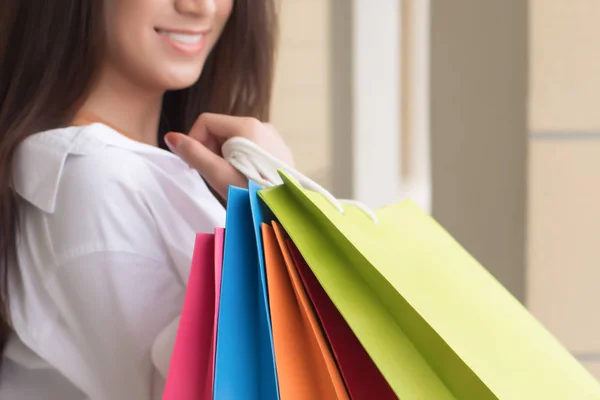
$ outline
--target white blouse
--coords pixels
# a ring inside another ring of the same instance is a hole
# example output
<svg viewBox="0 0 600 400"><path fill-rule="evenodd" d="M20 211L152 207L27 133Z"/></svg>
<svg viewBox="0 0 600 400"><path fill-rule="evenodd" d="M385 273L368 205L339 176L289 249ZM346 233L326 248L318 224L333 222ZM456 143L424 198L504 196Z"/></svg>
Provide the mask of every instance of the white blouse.
<svg viewBox="0 0 600 400"><path fill-rule="evenodd" d="M211 193L198 173L173 154L158 148L133 141L101 123L82 127L72 127L38 133L29 138L18 148L13 185L21 201L18 275L13 273L9 279L11 312L14 331L5 352L0 378L0 399L15 400L35 399L62 400L144 400L161 398L178 314L182 305L196 233L213 231L216 226L224 226L225 210Z"/></svg>

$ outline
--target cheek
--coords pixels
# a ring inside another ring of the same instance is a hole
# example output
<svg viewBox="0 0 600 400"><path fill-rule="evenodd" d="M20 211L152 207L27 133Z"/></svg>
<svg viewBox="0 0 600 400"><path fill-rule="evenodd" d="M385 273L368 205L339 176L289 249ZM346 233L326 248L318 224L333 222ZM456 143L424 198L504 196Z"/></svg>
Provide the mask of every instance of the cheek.
<svg viewBox="0 0 600 400"><path fill-rule="evenodd" d="M149 28L151 25L148 20L150 11L148 6L143 7L144 0L105 0L105 32L107 49L108 61L122 68L132 64L136 64L136 60L140 58L143 54L148 45L150 39Z"/></svg>
<svg viewBox="0 0 600 400"><path fill-rule="evenodd" d="M233 4L234 0L216 0L216 10L214 22L215 29L216 29L220 32L224 27L231 14L233 8Z"/></svg>
<svg viewBox="0 0 600 400"><path fill-rule="evenodd" d="M113 14L111 19L106 22L106 43L107 47L105 65L109 70L115 72L124 79L141 86L162 89L168 89L172 86L181 86L190 80L189 76L193 74L193 68L186 68L171 60L164 54L165 50L162 41L154 30L154 25L152 13L144 13L144 7L132 7L133 3L140 0L119 0L124 2L116 8L118 12Z"/></svg>

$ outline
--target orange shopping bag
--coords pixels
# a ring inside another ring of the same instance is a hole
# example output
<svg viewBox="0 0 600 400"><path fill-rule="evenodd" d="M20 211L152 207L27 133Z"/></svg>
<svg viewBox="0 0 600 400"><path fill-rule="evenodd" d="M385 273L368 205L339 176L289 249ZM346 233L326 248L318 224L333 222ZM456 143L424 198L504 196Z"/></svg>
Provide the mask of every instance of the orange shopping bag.
<svg viewBox="0 0 600 400"><path fill-rule="evenodd" d="M279 382L280 398L284 400L349 399L343 381L312 307L282 236L278 237L271 226L263 224L262 229L266 266L276 365Z"/></svg>

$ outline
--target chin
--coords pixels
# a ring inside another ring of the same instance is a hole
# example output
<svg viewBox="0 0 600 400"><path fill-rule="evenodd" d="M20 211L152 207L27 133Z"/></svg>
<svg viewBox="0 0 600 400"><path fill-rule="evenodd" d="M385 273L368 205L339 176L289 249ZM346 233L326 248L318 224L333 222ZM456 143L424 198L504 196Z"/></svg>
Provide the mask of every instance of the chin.
<svg viewBox="0 0 600 400"><path fill-rule="evenodd" d="M196 68L178 68L177 70L171 71L167 74L161 80L163 83L163 87L167 88L167 90L180 90L188 88L194 85L198 81L200 77L202 72L202 68L194 67Z"/></svg>

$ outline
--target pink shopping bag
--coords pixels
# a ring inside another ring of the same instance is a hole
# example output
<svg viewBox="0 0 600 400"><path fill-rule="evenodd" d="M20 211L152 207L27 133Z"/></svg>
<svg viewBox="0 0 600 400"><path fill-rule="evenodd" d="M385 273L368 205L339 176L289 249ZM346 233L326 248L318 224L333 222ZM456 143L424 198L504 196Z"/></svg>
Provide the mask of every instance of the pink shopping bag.
<svg viewBox="0 0 600 400"><path fill-rule="evenodd" d="M212 400L214 374L215 350L217 317L220 290L224 229L216 229L214 234L197 234L191 269L179 325L164 393L163 400Z"/></svg>

